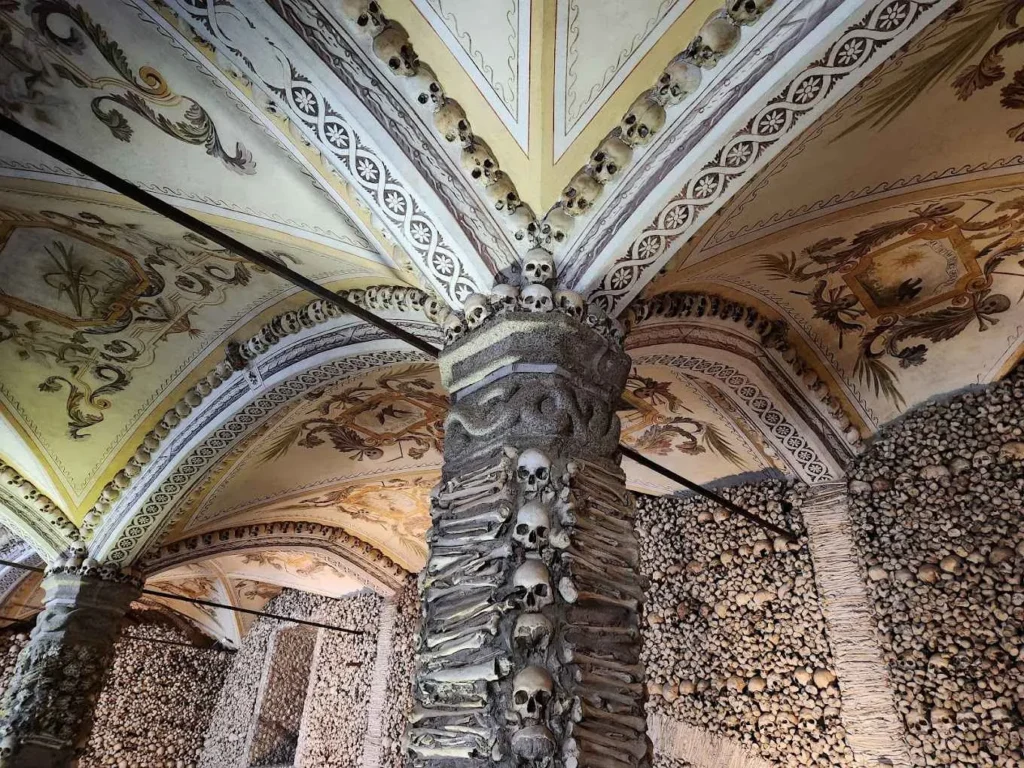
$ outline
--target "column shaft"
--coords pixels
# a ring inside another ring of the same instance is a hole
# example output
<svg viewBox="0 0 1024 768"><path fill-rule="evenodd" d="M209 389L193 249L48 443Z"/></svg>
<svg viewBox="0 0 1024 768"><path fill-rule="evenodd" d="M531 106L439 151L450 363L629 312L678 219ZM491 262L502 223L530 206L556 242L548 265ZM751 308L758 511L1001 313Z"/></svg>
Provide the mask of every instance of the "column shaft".
<svg viewBox="0 0 1024 768"><path fill-rule="evenodd" d="M424 623L418 648L414 711L407 737L410 765L434 768L525 765L606 768L636 768L649 765L638 619L642 597L637 541L633 529L634 504L616 460L620 427L616 413L630 364L616 342L568 314L508 312L495 317L441 355L442 376L453 402L447 425L443 481L433 499L428 562L420 578Z"/></svg>
<svg viewBox="0 0 1024 768"><path fill-rule="evenodd" d="M70 765L87 739L92 723L92 710L113 657L113 648L123 616L139 592L139 585L121 577L102 579L97 575L82 575L82 569L67 568L49 572L43 582L46 598L27 645L19 657L16 670L0 707L0 768L60 768Z"/></svg>

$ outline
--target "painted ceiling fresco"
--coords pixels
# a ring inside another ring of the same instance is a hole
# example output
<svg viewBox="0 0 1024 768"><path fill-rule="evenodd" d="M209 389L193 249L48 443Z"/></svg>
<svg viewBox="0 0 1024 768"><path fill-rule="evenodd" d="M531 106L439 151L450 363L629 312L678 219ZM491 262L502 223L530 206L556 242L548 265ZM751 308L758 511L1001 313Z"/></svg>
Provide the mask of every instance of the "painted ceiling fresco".
<svg viewBox="0 0 1024 768"><path fill-rule="evenodd" d="M1024 215L1024 178L1021 174L1024 62L1019 9L1012 3L982 1L959 4L814 125L728 204L725 210L676 256L668 274L648 288L649 293L694 286L741 298L790 323L792 335L839 388L865 423L874 428L928 397L1000 376L1017 359L1024 327L1024 244L1020 234Z"/></svg>
<svg viewBox="0 0 1024 768"><path fill-rule="evenodd" d="M493 0L389 0L366 5L368 27L390 18L390 34L374 39L344 4L313 0L126 0L78 5L67 0L0 0L0 111L198 216L318 282L340 289L399 284L420 287L456 308L539 242L554 249L564 282L620 311L653 278L648 293L705 291L734 298L786 323L796 350L786 369L749 336L692 325L672 339L674 317L636 343L623 416L623 442L699 483L769 473L834 480L839 460L822 456L835 421L856 438L933 394L998 376L1015 359L1024 327L1024 175L1019 167L1024 132L1024 48L1015 3L947 0L774 0L757 12L718 0ZM131 553L223 530L231 543L150 578L168 591L256 608L283 587L340 595L369 583L345 557L298 545L251 547L241 536L305 534L303 523L330 525L335 543L416 572L424 563L430 489L439 479L447 401L434 366L346 319L288 320L291 331L221 384L231 397L201 413L131 466L146 435L235 341L308 301L293 288L11 140L0 144L0 458L29 481L21 496L48 495L92 536L113 552L129 521L150 515ZM210 634L235 644L248 625L232 612L166 603ZM676 490L665 479L626 464L631 488L659 493ZM714 12L724 53L693 41ZM37 585L24 579L7 594L30 606ZM666 246L650 259L632 246L648 235ZM422 317L396 311L397 321L422 334ZM393 63L387 48L409 35ZM805 364L825 381L814 392ZM126 491L104 495L119 476Z"/></svg>

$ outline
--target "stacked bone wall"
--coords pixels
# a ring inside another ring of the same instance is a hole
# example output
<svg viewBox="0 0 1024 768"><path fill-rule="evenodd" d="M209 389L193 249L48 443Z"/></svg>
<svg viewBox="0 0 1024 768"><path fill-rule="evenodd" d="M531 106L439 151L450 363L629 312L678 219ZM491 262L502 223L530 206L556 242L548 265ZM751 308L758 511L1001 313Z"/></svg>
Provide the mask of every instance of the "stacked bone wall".
<svg viewBox="0 0 1024 768"><path fill-rule="evenodd" d="M1022 766L1024 759L1021 746L1024 718L1024 503L1024 369L1020 368L1006 379L986 389L920 408L886 430L851 472L851 509L856 540L865 560L874 610L884 630L882 640L899 709L906 723L913 765Z"/></svg>
<svg viewBox="0 0 1024 768"><path fill-rule="evenodd" d="M382 711L382 729L381 768L405 768L406 763L402 747L403 736L411 708L416 637L420 624L420 603L415 580L410 578L409 584L395 597L396 614L394 624L391 656L388 661L387 684Z"/></svg>
<svg viewBox="0 0 1024 768"><path fill-rule="evenodd" d="M377 628L381 609L381 598L369 592L334 600L302 592L286 591L267 605L267 612L365 631L365 636L354 636L321 629L312 661L311 685L307 688L295 765L338 766L358 766L362 759L370 676L376 655ZM259 696L268 654L273 650L272 636L283 624L275 620L260 618L251 626L235 658L219 696L200 763L202 768L244 768L250 764L249 733L258 715Z"/></svg>
<svg viewBox="0 0 1024 768"><path fill-rule="evenodd" d="M173 627L149 624L129 625L116 643L113 663L96 704L94 726L79 766L85 768L196 768L216 698L231 658L229 654L205 647L187 647L168 643L194 643L194 638Z"/></svg>
<svg viewBox="0 0 1024 768"><path fill-rule="evenodd" d="M841 728L841 700L816 589L813 567L807 545L788 546L784 540L767 538L760 529L703 500L638 496L638 526L641 543L641 568L650 579L644 625L644 654L651 693L647 711L696 726L768 761L782 765L840 768L854 765ZM799 488L780 482L768 482L724 491L733 501L782 526L802 534ZM794 504L793 511L784 516L780 502L784 498Z"/></svg>

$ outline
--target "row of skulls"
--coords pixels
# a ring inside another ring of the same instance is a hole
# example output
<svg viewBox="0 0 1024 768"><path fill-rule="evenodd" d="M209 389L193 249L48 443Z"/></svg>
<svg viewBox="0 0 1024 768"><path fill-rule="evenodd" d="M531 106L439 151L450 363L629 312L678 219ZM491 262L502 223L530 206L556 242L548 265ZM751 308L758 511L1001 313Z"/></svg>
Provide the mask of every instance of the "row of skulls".
<svg viewBox="0 0 1024 768"><path fill-rule="evenodd" d="M581 294L571 290L551 288L555 281L555 268L553 256L542 248L530 250L524 259L522 273L526 284L522 288L509 284L496 284L489 295L473 293L465 300L463 316L450 312L438 321L444 331L445 344L452 344L468 332L477 329L491 318L509 312L547 313L557 311L585 324L616 343L621 344L625 334L623 326L597 306L588 304Z"/></svg>
<svg viewBox="0 0 1024 768"><path fill-rule="evenodd" d="M546 492L552 478L551 460L538 449L528 449L519 454L515 477L524 501L518 508L512 537L522 551L524 559L513 575L514 598L522 613L518 616L513 633L513 640L519 650L528 653L533 650L543 653L553 633L553 625L541 611L555 601L549 568L541 558L551 535L551 512L546 500L551 494ZM513 678L512 695L512 718L519 726L510 739L513 751L522 759L533 761L551 755L555 748L554 736L544 722L546 711L554 695L554 680L548 669L539 664L526 661Z"/></svg>
<svg viewBox="0 0 1024 768"><path fill-rule="evenodd" d="M755 23L775 0L730 0L725 7L712 13L688 47L669 62L652 87L638 96L618 125L592 153L588 164L575 174L563 190L558 203L541 219L522 201L511 178L501 170L497 158L486 142L474 135L463 107L446 95L433 70L419 59L404 28L385 17L375 0L342 0L342 11L359 31L373 38L372 49L394 75L403 78L414 101L431 112L435 127L446 142L461 147L460 163L467 175L482 189L485 197L506 225L515 240L536 247L556 247L567 240L573 227L573 218L590 211L607 184L631 162L635 148L648 145L667 122L666 108L678 105L700 88L703 69L712 68L739 44L741 26Z"/></svg>
<svg viewBox="0 0 1024 768"><path fill-rule="evenodd" d="M434 126L446 142L461 147L460 163L471 179L481 188L492 207L505 222L513 237L520 242L526 240L529 232L538 230L537 218L529 206L523 203L513 182L500 168L494 153L484 141L474 135L465 111L457 101L447 97L433 70L418 57L404 28L384 15L378 3L373 0L341 0L342 11L358 31L372 38L372 48L377 57L384 62L393 75L402 78L412 99L432 114Z"/></svg>

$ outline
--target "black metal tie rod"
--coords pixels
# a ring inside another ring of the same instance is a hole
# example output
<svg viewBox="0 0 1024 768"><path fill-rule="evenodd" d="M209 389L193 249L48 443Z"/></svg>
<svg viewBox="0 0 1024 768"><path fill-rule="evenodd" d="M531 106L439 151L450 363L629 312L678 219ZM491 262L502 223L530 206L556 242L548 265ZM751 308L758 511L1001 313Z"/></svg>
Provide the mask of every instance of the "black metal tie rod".
<svg viewBox="0 0 1024 768"><path fill-rule="evenodd" d="M304 619L265 612L194 598L189 598L155 590L141 589L142 594L227 610L271 619L325 629L353 635L366 635L364 631L345 628ZM44 568L30 566L12 561L0 559L0 564L23 570L41 573L46 573Z"/></svg>
<svg viewBox="0 0 1024 768"><path fill-rule="evenodd" d="M796 542L797 538L794 534L746 510L720 495L660 466L636 451L620 443L619 448L623 456L651 470L656 472L693 491L711 500L742 517L771 532L783 537L792 542Z"/></svg>
<svg viewBox="0 0 1024 768"><path fill-rule="evenodd" d="M438 350L427 342L347 300L341 296L219 230L188 214L39 134L0 113L0 130L122 194L126 197L254 263L320 298L330 302L346 312L368 323L434 357L438 355Z"/></svg>
<svg viewBox="0 0 1024 768"><path fill-rule="evenodd" d="M423 340L371 312L360 307L212 226L207 224L35 132L0 113L0 130L107 186L145 207L212 241L303 289L335 305L352 315L407 343L434 358L438 357L439 350ZM719 504L767 529L793 540L794 536L730 502L722 497L650 461L620 443L623 455Z"/></svg>

